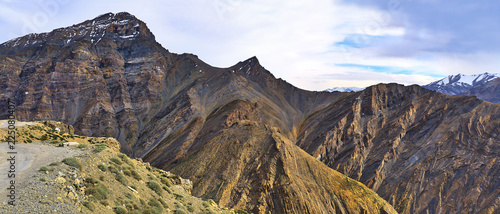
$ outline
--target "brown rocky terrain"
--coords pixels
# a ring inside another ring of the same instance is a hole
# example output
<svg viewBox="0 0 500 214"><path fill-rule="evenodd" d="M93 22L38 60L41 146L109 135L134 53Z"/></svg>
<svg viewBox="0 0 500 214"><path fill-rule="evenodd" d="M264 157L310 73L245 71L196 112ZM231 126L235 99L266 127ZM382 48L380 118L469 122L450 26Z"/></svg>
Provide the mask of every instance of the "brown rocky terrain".
<svg viewBox="0 0 500 214"><path fill-rule="evenodd" d="M500 162L498 158L500 154L500 106L482 101L474 97L452 96L429 91L417 86L406 87L394 84L384 85L383 84L370 87L333 104L326 108L311 115L303 124L297 145L329 166L367 185L388 201L401 213L496 213L500 211Z"/></svg>
<svg viewBox="0 0 500 214"><path fill-rule="evenodd" d="M233 214L244 211L218 207L212 199L204 201L191 195L192 182L177 175L153 167L148 163L132 159L121 153L119 143L113 138L108 139L80 136L54 130L61 127L72 127L61 123L50 121L45 121L41 123L33 123L27 126L17 126L18 132L27 134L32 143L16 143L17 158L16 169L16 206L7 205L7 198L0 199L0 213L25 213L131 213L216 213ZM75 140L80 142L73 146L60 147L58 142L61 137L65 140ZM6 128L0 128L0 138L7 136ZM0 184L5 190L9 180L3 180ZM0 143L1 150L8 150L6 143ZM45 141L38 141L43 136L48 136ZM0 166L5 171L5 160Z"/></svg>
<svg viewBox="0 0 500 214"><path fill-rule="evenodd" d="M28 35L0 45L0 118L7 117L6 101L10 98L16 102L16 118L23 120L57 120L73 126L76 134L93 136L116 137L121 145L121 151L133 157L141 158L159 168L172 171L193 181L193 195L205 198L214 198L220 205L262 213L395 213L394 209L366 186L370 187L402 213L478 212L497 213L500 202L498 180L499 106L470 97L453 97L435 93L417 86L406 87L394 84L372 86L359 93L312 92L299 89L274 76L260 65L258 59L253 57L228 68L215 68L203 62L196 55L171 53L158 44L144 23L128 13L106 14L70 27L58 29L49 33ZM346 178L335 169L354 179Z"/></svg>
<svg viewBox="0 0 500 214"><path fill-rule="evenodd" d="M194 185L193 193L204 197L215 198L221 206L236 207L242 207L255 213L266 213L270 211L277 213L395 213L392 207L362 184L347 177L329 168L310 156L281 134L278 128L265 125L260 122L264 110L255 103L238 100L232 102L211 114L189 147L186 156L176 163L164 158L164 156L175 156L168 148L182 142L187 146L188 142L174 140L163 142L146 156L144 160L151 160L153 165L173 166L172 171L186 177L193 179ZM190 133L176 133L174 138Z"/></svg>

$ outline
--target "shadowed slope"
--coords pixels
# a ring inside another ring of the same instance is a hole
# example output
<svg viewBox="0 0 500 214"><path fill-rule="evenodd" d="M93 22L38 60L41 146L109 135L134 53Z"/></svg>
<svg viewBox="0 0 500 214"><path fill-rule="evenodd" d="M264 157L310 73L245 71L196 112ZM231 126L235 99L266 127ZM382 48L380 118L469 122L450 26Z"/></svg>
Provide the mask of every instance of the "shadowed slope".
<svg viewBox="0 0 500 214"><path fill-rule="evenodd" d="M274 213L395 213L391 206L363 185L329 168L303 151L281 134L277 128L265 125L260 121L265 110L256 103L245 101L237 100L228 104L212 114L204 124L198 121L192 122L201 125L200 131L184 158L175 164L162 161L169 154L151 152L158 155L147 155L144 159L156 165L162 165L183 176L193 179L194 185L193 194L205 197L212 197L219 201L220 205L245 209L257 213L266 213L270 211ZM186 141L182 140L158 146L160 151L168 151L168 148ZM177 140L182 137L184 133L175 134ZM194 126L190 126L183 130L190 129Z"/></svg>

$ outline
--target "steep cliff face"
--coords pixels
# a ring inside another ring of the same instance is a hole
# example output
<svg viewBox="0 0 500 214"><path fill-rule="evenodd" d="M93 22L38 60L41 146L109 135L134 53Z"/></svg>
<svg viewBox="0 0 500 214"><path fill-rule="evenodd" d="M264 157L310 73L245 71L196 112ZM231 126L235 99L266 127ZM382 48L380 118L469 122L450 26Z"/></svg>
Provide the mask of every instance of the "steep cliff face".
<svg viewBox="0 0 500 214"><path fill-rule="evenodd" d="M69 27L42 34L31 34L0 45L0 60L3 65L1 79L3 84L1 102L5 104L7 97L15 101L17 106L16 113L20 120L57 120L73 125L79 134L97 136L112 136L124 142L124 150L129 150L130 144L137 140L141 115L147 112L158 95L166 69L177 56L169 53L156 42L144 23L127 13L106 14L94 19Z"/></svg>
<svg viewBox="0 0 500 214"><path fill-rule="evenodd" d="M394 84L384 85L380 84L372 87L338 101L326 108L311 115L303 124L297 145L329 166L365 184L391 203L401 213L460 213L465 211L475 213L495 213L499 211L500 193L500 162L498 158L500 154L500 105L495 105L470 97L451 96L429 91L417 86L406 87Z"/></svg>

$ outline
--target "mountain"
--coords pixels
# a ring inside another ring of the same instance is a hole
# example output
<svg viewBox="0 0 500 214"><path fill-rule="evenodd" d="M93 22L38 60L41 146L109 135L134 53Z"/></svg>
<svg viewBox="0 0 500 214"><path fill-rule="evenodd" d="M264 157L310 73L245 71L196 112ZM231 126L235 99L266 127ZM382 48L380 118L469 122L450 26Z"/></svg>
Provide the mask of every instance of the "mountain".
<svg viewBox="0 0 500 214"><path fill-rule="evenodd" d="M500 106L471 97L446 95L415 86L405 86L394 84L379 84L355 93L333 92L312 92L299 89L274 76L261 66L257 58L253 57L226 68L211 67L194 55L171 53L156 42L144 23L128 13L103 15L76 25L43 34L25 36L0 45L0 62L3 68L0 72L0 118L8 117L7 98L16 102L16 118L23 120L57 120L74 126L76 133L94 136L109 136L118 138L123 152L193 181L193 195L213 199L221 206L246 210L256 213L329 213L460 213L464 210L473 213L498 213L500 209L498 142L500 142Z"/></svg>
<svg viewBox="0 0 500 214"><path fill-rule="evenodd" d="M215 68L205 63L192 54L173 54L158 44L145 24L129 13L109 13L73 26L57 29L49 33L27 35L0 45L1 80L0 91L0 117L7 118L7 100L11 99L16 105L15 115L18 120L57 120L73 126L76 133L84 135L114 137L119 140L123 152L133 157L141 158L159 168L171 170L193 181L193 194L205 198L212 197L221 205L247 210L256 213L396 213L392 207L375 193L361 184L327 167L303 151L293 143L297 126L306 115L319 110L342 97L343 93L313 92L301 90L275 77L261 66L256 56L227 68Z"/></svg>
<svg viewBox="0 0 500 214"><path fill-rule="evenodd" d="M353 87L332 87L334 88L327 89L324 91L331 92L337 91L340 92L357 92L362 90L365 88Z"/></svg>
<svg viewBox="0 0 500 214"><path fill-rule="evenodd" d="M484 74L468 75L461 74L455 75L451 75L447 77L442 79L423 86L422 87L442 93L446 94L455 95L459 95L476 96L480 99L495 103L500 103L498 99L498 95L500 94L500 90L497 89L498 81L492 81L500 78L500 74L482 73Z"/></svg>
<svg viewBox="0 0 500 214"><path fill-rule="evenodd" d="M471 213L497 213L500 209L500 162L499 158L500 144L500 105L482 101L474 97L452 96L430 91L415 85L407 87L395 84L379 84L347 97L311 115L301 126L297 145L332 168L367 185L394 206L399 213L461 213L465 210Z"/></svg>
<svg viewBox="0 0 500 214"><path fill-rule="evenodd" d="M461 93L461 95L470 96L475 96L479 98L480 99L494 103L500 104L500 78L496 78L492 80L485 83L472 88L465 92Z"/></svg>

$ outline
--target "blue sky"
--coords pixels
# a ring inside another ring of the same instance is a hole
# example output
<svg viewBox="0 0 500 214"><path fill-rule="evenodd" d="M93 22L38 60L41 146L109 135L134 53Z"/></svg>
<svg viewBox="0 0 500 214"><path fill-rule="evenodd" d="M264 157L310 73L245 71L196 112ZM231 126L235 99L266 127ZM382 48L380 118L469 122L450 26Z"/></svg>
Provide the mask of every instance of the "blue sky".
<svg viewBox="0 0 500 214"><path fill-rule="evenodd" d="M457 0L453 1L423 0L341 0L290 1L280 0L171 0L167 1L153 0L140 1L50 0L0 0L0 43L28 33L48 32L53 29L72 25L108 12L130 12L145 22L163 46L173 52L195 54L208 63L220 67L227 67L256 55L262 64L275 75L301 88L312 90L322 90L327 88L352 86L363 87L379 83L425 84L451 74L499 73L500 63L500 2L491 0L475 1Z"/></svg>

